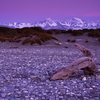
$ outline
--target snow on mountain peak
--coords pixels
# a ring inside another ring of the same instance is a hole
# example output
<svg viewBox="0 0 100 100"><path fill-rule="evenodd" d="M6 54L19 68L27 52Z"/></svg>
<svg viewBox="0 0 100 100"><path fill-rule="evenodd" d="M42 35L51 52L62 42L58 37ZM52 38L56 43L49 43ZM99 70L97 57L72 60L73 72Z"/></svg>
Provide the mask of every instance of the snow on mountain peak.
<svg viewBox="0 0 100 100"><path fill-rule="evenodd" d="M36 24L43 27L49 26L53 27L51 26L57 26L57 23L50 18L45 18L47 19Z"/></svg>
<svg viewBox="0 0 100 100"><path fill-rule="evenodd" d="M57 26L57 23L53 20L51 18L47 18L46 21L46 23L50 25L51 26Z"/></svg>
<svg viewBox="0 0 100 100"><path fill-rule="evenodd" d="M82 19L75 17L73 18L78 22L82 23L83 24L84 23Z"/></svg>
<svg viewBox="0 0 100 100"><path fill-rule="evenodd" d="M35 26L33 24L29 23L19 23L15 22L13 23L9 23L8 26L17 28L30 27Z"/></svg>
<svg viewBox="0 0 100 100"><path fill-rule="evenodd" d="M46 18L46 20L42 21L39 22L35 24L35 26L39 26L43 28L50 29L48 28L57 26L57 23L53 20L50 18Z"/></svg>
<svg viewBox="0 0 100 100"><path fill-rule="evenodd" d="M76 18L72 18L69 22L71 27L73 27L75 30L75 28L79 29L80 28L81 29L84 25L84 21L82 19L78 18L74 17Z"/></svg>
<svg viewBox="0 0 100 100"><path fill-rule="evenodd" d="M66 29L64 30L71 29L80 29L89 28L87 29L92 28L100 28L100 21L98 22L93 21L92 23L85 20L79 19L81 18L74 17L74 18L67 20L67 19L64 21L60 21L62 22L53 20L51 18L47 18L43 21L38 22L34 24L30 23L21 23L13 22L15 23L10 23L6 26L18 28L29 27L37 26L41 27L45 29Z"/></svg>

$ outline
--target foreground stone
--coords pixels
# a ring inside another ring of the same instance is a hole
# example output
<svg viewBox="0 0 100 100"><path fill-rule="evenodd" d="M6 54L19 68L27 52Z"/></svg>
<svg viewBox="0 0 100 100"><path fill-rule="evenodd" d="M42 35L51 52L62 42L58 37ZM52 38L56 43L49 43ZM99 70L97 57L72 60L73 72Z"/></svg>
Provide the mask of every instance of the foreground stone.
<svg viewBox="0 0 100 100"><path fill-rule="evenodd" d="M96 70L96 68L95 64L92 60L92 58L88 57L84 57L80 58L75 61L71 64L66 67L59 70L51 77L51 80L65 79L67 79L71 76L72 76L73 73L77 73L81 70L83 70L85 74L89 74L90 75L95 74Z"/></svg>

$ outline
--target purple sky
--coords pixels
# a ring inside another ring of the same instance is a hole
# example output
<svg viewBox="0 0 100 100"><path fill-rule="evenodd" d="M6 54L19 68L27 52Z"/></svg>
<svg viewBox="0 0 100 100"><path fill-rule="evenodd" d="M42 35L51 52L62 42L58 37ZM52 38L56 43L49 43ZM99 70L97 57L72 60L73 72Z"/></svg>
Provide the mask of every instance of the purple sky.
<svg viewBox="0 0 100 100"><path fill-rule="evenodd" d="M0 22L7 22L11 21L28 22L40 20L44 19L48 17L53 18L62 18L71 16L75 16L76 18L76 16L80 17L84 16L85 17L100 17L100 0L0 0Z"/></svg>

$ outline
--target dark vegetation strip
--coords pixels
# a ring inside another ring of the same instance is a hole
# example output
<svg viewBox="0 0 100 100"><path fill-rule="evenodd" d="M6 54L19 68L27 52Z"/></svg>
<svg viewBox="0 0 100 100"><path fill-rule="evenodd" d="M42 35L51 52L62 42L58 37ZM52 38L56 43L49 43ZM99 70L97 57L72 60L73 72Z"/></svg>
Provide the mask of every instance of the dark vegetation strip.
<svg viewBox="0 0 100 100"><path fill-rule="evenodd" d="M39 27L31 27L29 28L27 27L19 29L20 28L12 28L4 27L0 27L0 41L3 42L7 41L10 42L20 42L24 45L25 44L32 44L30 45L35 44L39 44L40 45L44 42L52 39L57 40L57 39L50 34L45 30Z"/></svg>
<svg viewBox="0 0 100 100"><path fill-rule="evenodd" d="M70 30L72 29L68 30L63 30L53 29L45 30L40 27L32 27L28 28L30 27L26 27L19 29L21 28L12 28L1 26L0 29L0 42L6 42L4 41L13 42L19 42L23 44L23 45L26 44L32 44L30 45L34 44L38 44L40 45L45 42L52 39L54 40L58 40L54 37L53 38L53 34L63 34L61 33L66 34L70 34L74 36L78 36L82 35L86 33L87 35L87 36L99 38L98 39L100 42L100 28L96 29L91 29L75 30Z"/></svg>

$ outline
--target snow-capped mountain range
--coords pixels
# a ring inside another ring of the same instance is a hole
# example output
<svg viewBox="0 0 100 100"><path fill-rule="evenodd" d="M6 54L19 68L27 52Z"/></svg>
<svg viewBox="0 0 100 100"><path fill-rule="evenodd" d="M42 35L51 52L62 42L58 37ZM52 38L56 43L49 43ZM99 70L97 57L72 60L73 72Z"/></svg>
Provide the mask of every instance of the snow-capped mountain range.
<svg viewBox="0 0 100 100"><path fill-rule="evenodd" d="M52 18L47 18L46 20L38 22L34 24L30 23L17 23L17 22L6 24L6 26L13 27L13 28L17 28L30 27L37 26L41 27L45 29L65 29L63 30L74 29L76 30L81 29L87 29L85 28L90 29L100 28L100 21L95 21L97 22L93 21L89 22L85 20L83 20L79 18L75 18L77 17L70 19L69 20L61 21L57 21L50 19Z"/></svg>

